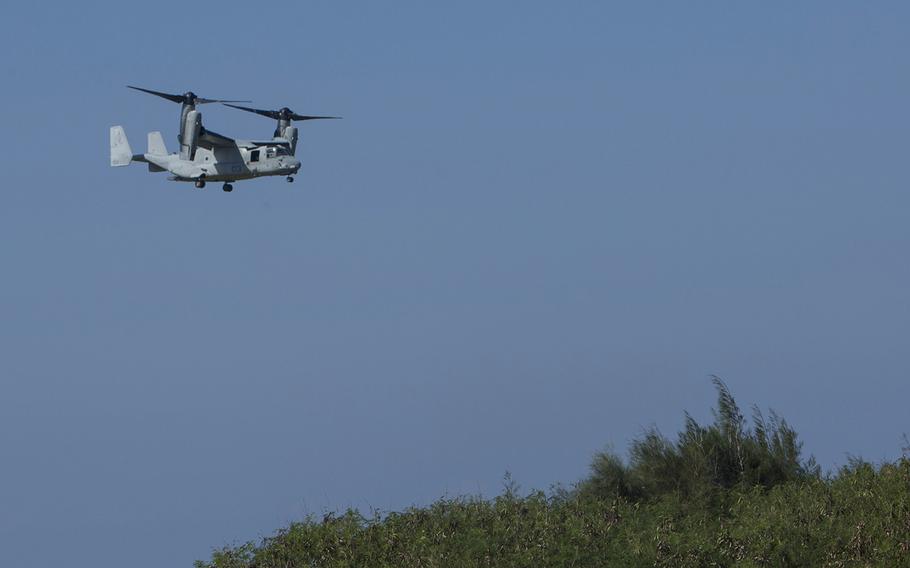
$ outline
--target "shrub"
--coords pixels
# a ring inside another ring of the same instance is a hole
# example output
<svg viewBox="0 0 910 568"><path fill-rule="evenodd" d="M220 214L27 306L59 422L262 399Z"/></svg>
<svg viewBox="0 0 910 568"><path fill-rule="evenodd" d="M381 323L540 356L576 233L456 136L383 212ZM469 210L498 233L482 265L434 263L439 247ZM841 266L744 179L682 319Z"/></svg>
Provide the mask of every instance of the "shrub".
<svg viewBox="0 0 910 568"><path fill-rule="evenodd" d="M703 427L686 412L684 428L674 443L654 428L647 430L643 437L631 442L629 464L611 452L603 452L596 455L592 463L590 477L581 484L579 490L582 494L608 499L619 497L636 500L651 499L670 493L679 493L687 497L703 497L718 489L729 489L736 486L758 486L768 489L780 484L819 476L819 469L812 458L804 462L800 457L802 446L795 431L772 410L767 421L757 406L752 409L752 429L748 428L740 410L728 388L721 379L713 377L718 399L714 423Z"/></svg>

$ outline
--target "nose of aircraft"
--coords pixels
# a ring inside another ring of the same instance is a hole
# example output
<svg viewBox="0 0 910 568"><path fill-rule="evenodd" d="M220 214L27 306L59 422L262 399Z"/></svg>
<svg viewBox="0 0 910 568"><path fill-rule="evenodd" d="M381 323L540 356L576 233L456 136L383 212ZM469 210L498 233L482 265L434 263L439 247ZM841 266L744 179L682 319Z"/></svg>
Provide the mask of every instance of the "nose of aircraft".
<svg viewBox="0 0 910 568"><path fill-rule="evenodd" d="M301 162L295 159L291 161L291 167L294 171L294 174L298 172L301 166Z"/></svg>

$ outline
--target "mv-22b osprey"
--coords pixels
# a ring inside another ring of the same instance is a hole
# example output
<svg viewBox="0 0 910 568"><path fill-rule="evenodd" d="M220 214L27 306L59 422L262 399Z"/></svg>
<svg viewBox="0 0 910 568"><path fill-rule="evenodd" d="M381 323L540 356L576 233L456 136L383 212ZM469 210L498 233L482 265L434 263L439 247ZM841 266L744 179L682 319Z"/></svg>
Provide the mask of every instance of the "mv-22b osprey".
<svg viewBox="0 0 910 568"><path fill-rule="evenodd" d="M318 119L334 119L339 117L298 115L286 107L279 110L263 110L228 104L247 101L232 101L200 98L190 91L183 94L171 94L130 86L129 88L155 95L182 105L178 139L180 151L174 154L168 153L160 132L148 132L148 151L144 154L133 154L122 126L110 127L111 167L126 166L133 162L146 162L150 172L171 172L170 180L192 182L202 190L208 181L224 181L223 190L229 193L233 188L231 182L265 176L285 176L289 183L302 165L295 157L299 131L291 122ZM222 103L230 107L254 113L277 120L277 127L271 140L236 140L216 133L203 127L201 113L195 109L197 104Z"/></svg>

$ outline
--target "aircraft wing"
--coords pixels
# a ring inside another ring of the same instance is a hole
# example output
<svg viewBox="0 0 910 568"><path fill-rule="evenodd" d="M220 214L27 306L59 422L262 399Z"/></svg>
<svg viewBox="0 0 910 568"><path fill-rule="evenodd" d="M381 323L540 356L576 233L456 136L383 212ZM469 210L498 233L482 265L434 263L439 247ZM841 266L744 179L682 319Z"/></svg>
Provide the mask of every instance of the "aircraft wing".
<svg viewBox="0 0 910 568"><path fill-rule="evenodd" d="M284 139L276 138L278 139L264 140L237 140L236 143L239 147L250 148L265 146L279 146L288 147L290 146L290 142Z"/></svg>
<svg viewBox="0 0 910 568"><path fill-rule="evenodd" d="M197 145L207 149L213 149L216 147L236 147L236 141L233 139L206 129L204 129L197 138Z"/></svg>

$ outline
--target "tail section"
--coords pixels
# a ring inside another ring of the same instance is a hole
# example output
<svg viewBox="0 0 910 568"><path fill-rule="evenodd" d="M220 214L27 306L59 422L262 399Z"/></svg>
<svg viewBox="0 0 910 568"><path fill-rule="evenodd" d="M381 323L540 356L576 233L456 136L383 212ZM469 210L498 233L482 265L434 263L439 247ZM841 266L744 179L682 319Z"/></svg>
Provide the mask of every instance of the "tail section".
<svg viewBox="0 0 910 568"><path fill-rule="evenodd" d="M156 131L148 133L148 154L155 156L164 156L169 155L163 139L161 132Z"/></svg>
<svg viewBox="0 0 910 568"><path fill-rule="evenodd" d="M144 157L144 161L148 162L148 170L151 172L160 172L167 171L166 164L169 158L169 154L164 142L161 132L156 131L147 133L148 152Z"/></svg>
<svg viewBox="0 0 910 568"><path fill-rule="evenodd" d="M114 126L110 128L110 158L112 167L127 166L131 162L133 155L124 130L121 126Z"/></svg>

